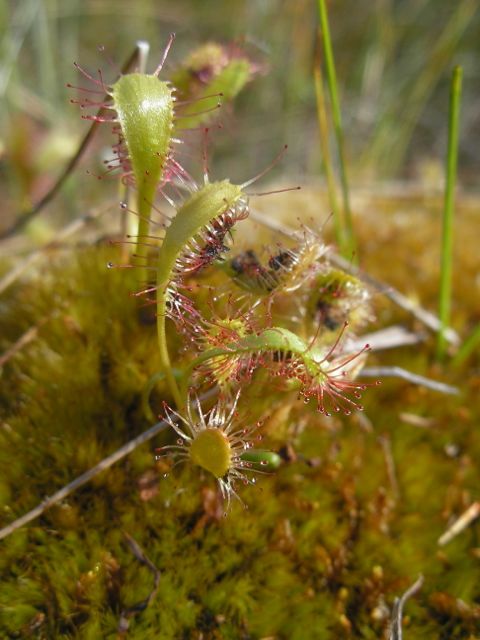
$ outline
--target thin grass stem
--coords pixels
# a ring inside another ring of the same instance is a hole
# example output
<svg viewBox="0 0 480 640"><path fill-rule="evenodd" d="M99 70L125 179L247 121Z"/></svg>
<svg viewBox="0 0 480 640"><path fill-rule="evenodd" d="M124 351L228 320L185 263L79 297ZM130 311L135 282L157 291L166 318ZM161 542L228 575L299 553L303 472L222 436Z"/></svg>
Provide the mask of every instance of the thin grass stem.
<svg viewBox="0 0 480 640"><path fill-rule="evenodd" d="M355 240L353 231L352 216L350 202L344 147L344 136L338 94L335 66L328 19L326 4L325 0L318 0L318 5L327 77L327 83L330 95L335 135L338 149L340 180L343 200L345 227L345 234L350 253L355 250Z"/></svg>
<svg viewBox="0 0 480 640"><path fill-rule="evenodd" d="M332 168L333 166L330 151L327 114L326 110L321 63L320 48L318 45L317 47L314 66L314 81L316 97L317 114L319 129L320 146L324 165L327 184L330 207L332 212L336 241L341 252L345 253L345 239L342 219L338 206L335 179ZM320 45L320 32L318 35L317 44Z"/></svg>
<svg viewBox="0 0 480 640"><path fill-rule="evenodd" d="M447 342L445 336L445 331L449 324L451 311L452 277L452 267L454 200L457 169L460 108L463 70L460 66L456 66L453 71L451 80L448 131L448 143L446 163L446 180L442 226L441 265L439 304L439 315L441 326L437 341L437 357L440 361L445 357Z"/></svg>

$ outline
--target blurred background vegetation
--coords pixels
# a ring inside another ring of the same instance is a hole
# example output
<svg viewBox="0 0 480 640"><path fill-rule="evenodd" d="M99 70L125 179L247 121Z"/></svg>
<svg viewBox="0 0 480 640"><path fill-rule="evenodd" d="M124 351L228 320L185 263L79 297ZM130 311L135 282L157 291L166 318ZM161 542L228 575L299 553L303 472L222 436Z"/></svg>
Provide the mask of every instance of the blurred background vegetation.
<svg viewBox="0 0 480 640"><path fill-rule="evenodd" d="M1 49L0 88L0 181L4 222L40 197L75 149L87 127L76 106L69 104L72 93L65 83L83 84L73 66L74 61L93 71L101 67L107 79L115 77L115 65L121 65L139 39L151 42L150 71L157 65L170 32L178 34L167 64L172 69L196 46L210 40L240 43L261 70L231 110L223 110L224 131L214 133L212 161L214 176L245 180L266 164L284 143L289 145L288 155L275 170L303 183L324 178L319 144L313 76L318 11L314 0L232 0L220 3L214 0L190 1L126 0L24 0L20 2L0 1ZM479 65L480 17L478 0L439 1L435 0L378 0L360 3L354 0L340 0L328 3L344 122L349 173L352 183L368 186L377 181L413 179L441 189L446 141L449 77L454 63L464 66L464 82L460 153L460 182L465 188L474 186L480 157ZM63 212L70 213L99 202L94 180L86 191L77 192L72 178L61 202ZM77 175L91 165L91 159L82 163Z"/></svg>

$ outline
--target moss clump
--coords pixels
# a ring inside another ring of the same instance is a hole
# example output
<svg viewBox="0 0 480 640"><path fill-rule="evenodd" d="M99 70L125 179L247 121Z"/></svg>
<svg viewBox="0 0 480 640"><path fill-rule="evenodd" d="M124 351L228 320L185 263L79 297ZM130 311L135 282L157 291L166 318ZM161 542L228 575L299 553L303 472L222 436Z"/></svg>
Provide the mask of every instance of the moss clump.
<svg viewBox="0 0 480 640"><path fill-rule="evenodd" d="M131 623L129 638L264 638L377 638L385 634L391 603L421 571L427 579L420 595L408 605L408 638L474 638L478 628L478 546L475 524L440 551L436 542L450 520L460 514L477 495L480 443L474 429L479 417L477 370L431 372L429 344L423 350L397 350L381 359L412 370L436 374L462 385L465 393L453 400L397 381L387 381L364 401L372 429L366 430L353 419L324 418L293 400L290 411L277 411L262 447L281 450L284 463L278 471L259 480L260 488L238 489L249 508L235 504L227 518L223 518L213 478L194 465L169 473L164 461L155 462L152 449L164 440L145 445L40 518L2 541L0 595L0 636L8 638L115 638L120 612L145 598L152 588L152 575L132 554L122 535L124 530L134 538L162 573L156 599ZM155 326L146 324L129 292L138 288L129 270L106 270L106 262L116 259L112 249L100 247L68 252L10 294L0 308L0 332L4 349L28 328L42 321L37 338L3 366L1 387L2 423L0 438L2 521L7 524L149 426L142 413L141 394L150 376L158 370ZM422 296L432 290L435 275L429 263L415 281L400 279L401 258L384 261L381 248L365 243L370 271ZM468 254L460 264L456 299L466 318L473 318L471 293L463 281L472 276ZM414 256L418 226L410 239L406 236L401 251ZM429 419L429 428L415 426L405 413ZM386 309L381 318L389 323L403 317ZM248 403L265 402L252 387L248 393ZM371 237L368 218L359 232ZM170 400L160 384L158 395ZM394 476L386 455L394 462Z"/></svg>

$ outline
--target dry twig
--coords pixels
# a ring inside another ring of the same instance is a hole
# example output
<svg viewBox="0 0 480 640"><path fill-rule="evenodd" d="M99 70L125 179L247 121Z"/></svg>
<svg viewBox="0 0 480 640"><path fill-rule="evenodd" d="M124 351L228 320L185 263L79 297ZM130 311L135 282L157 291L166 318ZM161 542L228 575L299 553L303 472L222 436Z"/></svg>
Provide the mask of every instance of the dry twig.
<svg viewBox="0 0 480 640"><path fill-rule="evenodd" d="M409 587L401 597L395 599L392 614L390 630L389 636L389 640L402 640L403 635L402 632L402 621L403 609L406 601L420 590L424 582L424 578L421 574L415 583Z"/></svg>
<svg viewBox="0 0 480 640"><path fill-rule="evenodd" d="M438 544L441 546L445 545L472 523L476 518L480 516L480 501L476 501L470 505L467 509L447 530L438 540Z"/></svg>
<svg viewBox="0 0 480 640"><path fill-rule="evenodd" d="M151 439L169 426L167 422L162 420L135 438L134 438L86 472L78 477L51 496L42 501L39 505L7 526L0 530L0 540L6 537L24 525L42 515L45 511L64 499L74 491L80 487L87 483L97 475L125 457L142 444Z"/></svg>
<svg viewBox="0 0 480 640"><path fill-rule="evenodd" d="M388 367L365 367L358 375L362 377L372 377L376 378L383 377L397 377L405 380L413 384L425 387L437 392L452 395L459 395L459 389L450 385L413 373L397 366L390 366Z"/></svg>

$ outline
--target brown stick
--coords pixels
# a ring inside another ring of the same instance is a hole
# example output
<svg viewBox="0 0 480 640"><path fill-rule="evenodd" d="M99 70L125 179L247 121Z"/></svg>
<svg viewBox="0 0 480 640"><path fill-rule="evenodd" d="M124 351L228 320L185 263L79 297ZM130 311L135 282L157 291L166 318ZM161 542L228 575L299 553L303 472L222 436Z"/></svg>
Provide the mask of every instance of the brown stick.
<svg viewBox="0 0 480 640"><path fill-rule="evenodd" d="M402 640L403 635L402 632L402 621L403 609L406 601L420 590L424 582L424 578L421 574L416 582L408 588L406 592L399 598L396 598L393 607L391 625L389 636L389 640Z"/></svg>
<svg viewBox="0 0 480 640"><path fill-rule="evenodd" d="M438 543L441 547L449 542L471 524L474 520L480 516L480 501L476 501L469 506L467 510L463 512L460 516L447 530L438 540Z"/></svg>
<svg viewBox="0 0 480 640"><path fill-rule="evenodd" d="M0 540L5 538L16 530L40 516L47 510L65 498L77 489L87 483L94 477L125 457L140 445L146 442L154 437L169 426L167 422L162 420L135 438L131 440L109 456L65 486L50 497L48 497L33 509L10 524L0 530Z"/></svg>
<svg viewBox="0 0 480 640"><path fill-rule="evenodd" d="M19 339L8 348L0 357L0 369L17 353L23 349L27 345L31 342L36 339L40 328L49 318L50 316L41 319L37 324L31 327L21 335Z"/></svg>

